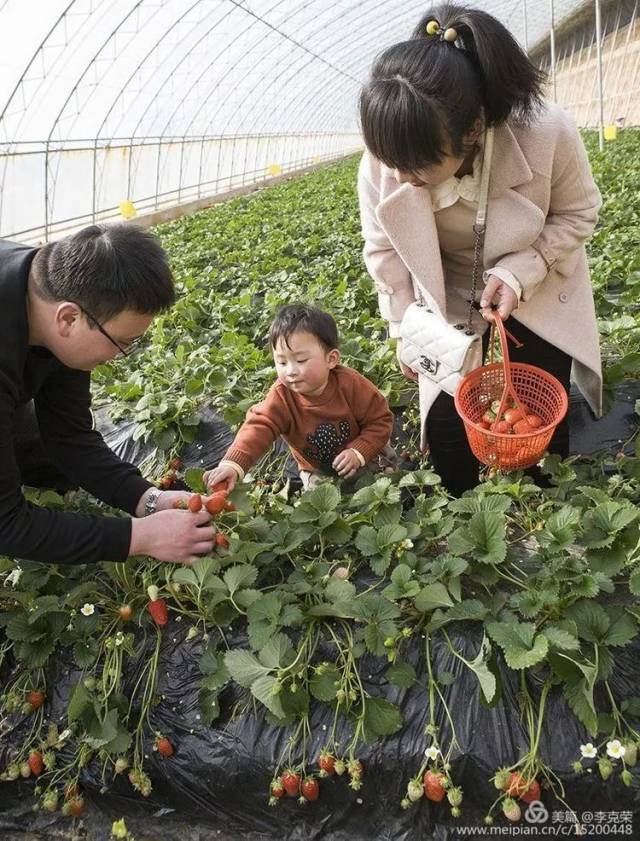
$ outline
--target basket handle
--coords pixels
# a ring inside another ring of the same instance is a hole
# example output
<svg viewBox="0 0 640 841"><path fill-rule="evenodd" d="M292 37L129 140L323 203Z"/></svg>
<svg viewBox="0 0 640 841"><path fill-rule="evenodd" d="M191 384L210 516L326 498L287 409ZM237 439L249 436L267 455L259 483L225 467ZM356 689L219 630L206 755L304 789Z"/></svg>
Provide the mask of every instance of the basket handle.
<svg viewBox="0 0 640 841"><path fill-rule="evenodd" d="M517 408L522 411L523 417L529 426L527 419L529 412L528 408L521 403L514 389L511 374L511 366L508 347L507 334L518 347L523 345L518 341L505 329L502 318L497 310L493 310L494 320L492 328L493 333L497 329L499 337L503 361L504 381L504 386L500 404L497 416L498 418L503 415L508 398L511 397ZM491 345L493 348L493 335L491 338ZM534 427L529 427L532 431Z"/></svg>

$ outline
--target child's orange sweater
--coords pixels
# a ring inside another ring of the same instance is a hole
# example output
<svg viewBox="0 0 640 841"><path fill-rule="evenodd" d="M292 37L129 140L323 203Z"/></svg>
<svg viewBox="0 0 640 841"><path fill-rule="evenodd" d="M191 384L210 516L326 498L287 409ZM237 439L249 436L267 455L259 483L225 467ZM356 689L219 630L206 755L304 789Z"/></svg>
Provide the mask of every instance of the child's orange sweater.
<svg viewBox="0 0 640 841"><path fill-rule="evenodd" d="M393 428L393 415L385 398L371 382L353 369L339 365L330 371L328 384L320 396L309 397L295 393L279 381L273 384L264 401L252 407L223 460L233 462L247 472L281 435L287 442L300 469L332 473L332 462L339 453L347 447L358 451L366 463L375 457L388 443Z"/></svg>

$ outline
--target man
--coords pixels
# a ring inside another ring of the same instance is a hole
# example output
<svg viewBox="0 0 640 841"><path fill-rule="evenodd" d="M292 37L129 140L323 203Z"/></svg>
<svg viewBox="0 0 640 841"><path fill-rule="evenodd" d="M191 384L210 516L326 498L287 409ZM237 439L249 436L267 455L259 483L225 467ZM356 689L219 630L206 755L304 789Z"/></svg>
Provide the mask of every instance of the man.
<svg viewBox="0 0 640 841"><path fill-rule="evenodd" d="M92 427L90 373L97 365L130 354L156 315L174 304L175 293L166 255L153 235L123 223L108 226L94 225L60 241L37 248L0 241L0 554L22 559L63 564L122 561L129 555L148 555L162 561L187 563L212 550L214 531L206 510L197 514L171 508L175 499L189 496L183 492L159 491L141 476L137 468L120 460ZM132 517L97 516L47 509L25 501L21 487L28 479L27 460L19 445L20 432L31 419L40 436L51 474L67 480L67 486L79 485L109 505L127 511Z"/></svg>

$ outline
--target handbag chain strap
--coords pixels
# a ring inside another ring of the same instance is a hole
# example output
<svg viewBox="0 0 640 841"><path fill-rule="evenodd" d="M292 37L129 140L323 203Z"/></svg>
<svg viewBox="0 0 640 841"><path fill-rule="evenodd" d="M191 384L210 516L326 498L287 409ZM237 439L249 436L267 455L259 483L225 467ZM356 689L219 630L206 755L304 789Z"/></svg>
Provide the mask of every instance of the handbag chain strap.
<svg viewBox="0 0 640 841"><path fill-rule="evenodd" d="M459 329L464 329L467 336L474 333L472 326L473 313L485 236L490 172L493 151L494 131L493 127L489 127L486 131L485 136L481 179L476 219L473 228L475 235L471 291L467 324L455 325Z"/></svg>

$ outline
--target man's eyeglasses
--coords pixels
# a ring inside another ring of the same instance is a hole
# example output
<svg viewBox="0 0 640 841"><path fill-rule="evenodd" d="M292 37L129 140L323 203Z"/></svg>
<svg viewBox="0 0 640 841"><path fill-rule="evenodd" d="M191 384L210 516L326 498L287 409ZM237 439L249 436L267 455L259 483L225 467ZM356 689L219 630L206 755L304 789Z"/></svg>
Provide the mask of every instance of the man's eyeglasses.
<svg viewBox="0 0 640 841"><path fill-rule="evenodd" d="M73 301L83 313L88 320L93 323L100 332L117 348L119 352L115 358L130 357L141 349L141 345L142 337L139 337L128 344L123 346L111 336L97 319L81 305Z"/></svg>

